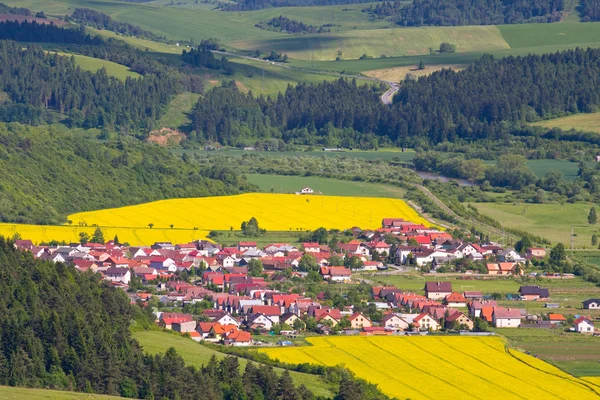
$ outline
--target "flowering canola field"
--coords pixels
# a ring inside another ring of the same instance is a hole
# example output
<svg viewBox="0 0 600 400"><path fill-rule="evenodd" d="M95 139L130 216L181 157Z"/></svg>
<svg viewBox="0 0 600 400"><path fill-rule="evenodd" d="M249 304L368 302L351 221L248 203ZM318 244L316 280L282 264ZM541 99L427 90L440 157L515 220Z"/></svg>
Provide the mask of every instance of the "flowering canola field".
<svg viewBox="0 0 600 400"><path fill-rule="evenodd" d="M146 227L152 222L155 228L168 228L172 223L175 227L190 229L196 227L201 230L228 230L231 226L238 231L242 222L254 217L258 219L261 228L269 230L280 230L315 229L321 227L345 229L355 225L364 228L379 228L383 217L395 217L430 225L402 200L386 198L372 198L337 196L305 196L282 194L267 194L251 193L231 196L179 199L166 200L132 206L73 214L68 217L75 225L82 221L89 225L96 224L100 226Z"/></svg>
<svg viewBox="0 0 600 400"><path fill-rule="evenodd" d="M37 243L54 239L75 242L79 240L79 232L93 233L95 224L103 229L105 238L111 239L118 234L120 241L126 241L133 245L143 245L161 241L182 243L205 238L210 230L239 230L242 222L254 217L258 219L261 228L273 231L304 230L313 230L320 227L344 229L356 226L363 228L380 228L382 217L402 218L417 223L432 225L417 214L415 210L399 199L338 196L302 196L296 195L251 193L231 196L162 200L138 205L71 214L68 218L73 225L57 226L47 226L8 224L0 224L0 235L11 236L17 232L24 238L30 239Z"/></svg>
<svg viewBox="0 0 600 400"><path fill-rule="evenodd" d="M274 358L290 363L311 363L331 366L343 364L361 378L377 384L384 393L400 398L427 399L599 399L600 387L590 382L576 378L538 359L512 350L507 352L503 339L492 337L389 337L382 336L360 337L319 337L307 339L313 346L262 349L258 350Z"/></svg>

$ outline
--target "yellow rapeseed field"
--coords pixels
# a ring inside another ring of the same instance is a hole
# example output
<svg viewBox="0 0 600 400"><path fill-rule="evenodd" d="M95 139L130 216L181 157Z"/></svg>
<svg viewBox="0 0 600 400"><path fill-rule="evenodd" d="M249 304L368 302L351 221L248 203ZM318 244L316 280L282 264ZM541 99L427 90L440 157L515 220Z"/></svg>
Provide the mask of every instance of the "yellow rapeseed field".
<svg viewBox="0 0 600 400"><path fill-rule="evenodd" d="M600 387L569 375L545 362L513 350L507 352L503 339L492 337L319 337L307 339L313 346L263 349L258 350L284 362L293 363L311 363L333 366L341 363L354 372L357 376L377 384L384 393L400 398L423 399L568 399L597 399L600 395Z"/></svg>
<svg viewBox="0 0 600 400"><path fill-rule="evenodd" d="M418 223L429 224L402 200L386 198L372 198L337 196L305 196L282 194L265 194L251 193L232 196L180 199L166 200L132 206L73 214L68 217L75 224L84 223L88 225L135 227L147 227L151 222L155 228L169 228L171 224L178 228L208 230L227 230L231 227L238 231L242 222L254 217L258 219L261 228L269 230L312 230L320 227L344 229L356 226L363 228L380 228L382 218L387 217L403 218Z"/></svg>
<svg viewBox="0 0 600 400"><path fill-rule="evenodd" d="M91 234L94 230L93 224L102 228L106 239L111 239L117 234L121 242L128 242L132 245L145 245L160 241L179 243L205 238L210 230L239 230L242 222L256 216L261 227L268 230L312 230L320 227L344 229L356 226L363 228L380 228L382 218L393 217L430 225L402 200L386 198L371 198L339 196L307 196L251 193L242 195L215 197L164 200L140 205L78 213L69 216L72 225L58 226L46 226L11 224L0 224L0 235L11 236L16 233L37 243L54 239L75 242L79 240L79 233L84 231Z"/></svg>
<svg viewBox="0 0 600 400"><path fill-rule="evenodd" d="M116 234L121 242L127 242L133 245L149 245L157 241L169 241L173 243L186 243L194 240L206 238L207 231L188 229L161 229L118 227L101 227L106 240L112 240ZM65 226L52 226L17 224L0 224L0 235L11 237L16 233L20 234L22 238L30 239L35 243L47 242L53 240L72 242L79 242L79 232L86 232L91 235L96 228L95 227Z"/></svg>

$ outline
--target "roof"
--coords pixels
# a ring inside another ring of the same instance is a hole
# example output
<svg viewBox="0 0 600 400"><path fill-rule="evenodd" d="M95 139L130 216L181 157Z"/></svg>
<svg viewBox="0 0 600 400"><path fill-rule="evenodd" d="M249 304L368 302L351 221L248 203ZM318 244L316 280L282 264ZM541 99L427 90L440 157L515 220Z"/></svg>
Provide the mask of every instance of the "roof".
<svg viewBox="0 0 600 400"><path fill-rule="evenodd" d="M263 314L267 316L280 316L281 312L280 307L276 306L253 306L252 309L252 313L257 314L255 313L259 313Z"/></svg>
<svg viewBox="0 0 600 400"><path fill-rule="evenodd" d="M302 243L302 246L305 248L310 247L308 248L320 247L320 244L315 242L305 242L307 243Z"/></svg>
<svg viewBox="0 0 600 400"><path fill-rule="evenodd" d="M519 290L519 293L524 296L527 295L537 295L541 297L549 297L549 293L548 289L542 288L538 286L521 286Z"/></svg>
<svg viewBox="0 0 600 400"><path fill-rule="evenodd" d="M428 292L446 292L451 293L452 291L452 284L449 282L426 282L425 287L425 291Z"/></svg>
<svg viewBox="0 0 600 400"><path fill-rule="evenodd" d="M574 324L577 325L581 323L585 322L593 326L594 325L593 323L588 317L584 316L580 316L579 318L575 319Z"/></svg>
<svg viewBox="0 0 600 400"><path fill-rule="evenodd" d="M370 319L361 313L359 312L357 312L353 314L349 317L350 322L351 321L359 317L362 317L367 320L370 321Z"/></svg>
<svg viewBox="0 0 600 400"><path fill-rule="evenodd" d="M239 242L239 246L242 247L256 247L257 245L257 243L255 242Z"/></svg>
<svg viewBox="0 0 600 400"><path fill-rule="evenodd" d="M452 292L451 294L446 296L445 300L447 301L445 302L451 302L466 303L467 300L466 299L461 293L457 292Z"/></svg>
<svg viewBox="0 0 600 400"><path fill-rule="evenodd" d="M463 312L457 311L447 317L446 320L448 322L453 322L457 320L462 317L466 317Z"/></svg>
<svg viewBox="0 0 600 400"><path fill-rule="evenodd" d="M553 313L549 313L548 316L549 320L552 321L566 321L566 318L561 314Z"/></svg>
<svg viewBox="0 0 600 400"><path fill-rule="evenodd" d="M516 318L520 319L521 317L521 313L519 309L518 309L498 307L494 309L493 313L496 319L500 318L501 319L516 319Z"/></svg>
<svg viewBox="0 0 600 400"><path fill-rule="evenodd" d="M592 299L589 299L582 302L585 306L586 305L594 303L600 304L600 299L596 298Z"/></svg>

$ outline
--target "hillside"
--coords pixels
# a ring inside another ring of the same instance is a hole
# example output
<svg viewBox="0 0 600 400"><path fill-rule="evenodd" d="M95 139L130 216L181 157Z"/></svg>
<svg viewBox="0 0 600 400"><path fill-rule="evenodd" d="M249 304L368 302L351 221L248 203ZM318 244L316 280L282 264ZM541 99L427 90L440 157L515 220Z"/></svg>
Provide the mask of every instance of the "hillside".
<svg viewBox="0 0 600 400"><path fill-rule="evenodd" d="M188 338L182 337L176 334L152 330L154 331L139 331L134 333L133 336L140 344L145 351L151 354L160 354L170 348L174 348L183 358L186 364L198 367L209 362L211 357L224 358L225 354L221 353L199 344ZM291 371L290 374L296 385L303 384L311 389L315 395L328 397L332 397L334 392L331 384L327 383L319 376ZM239 358L240 369L244 369L249 361L243 358ZM281 374L283 370L279 368L275 368L276 373Z"/></svg>
<svg viewBox="0 0 600 400"><path fill-rule="evenodd" d="M17 400L21 399L36 400L113 400L122 399L122 397L103 395L84 393L61 391L42 389L32 389L16 387L0 386L0 399L5 400Z"/></svg>

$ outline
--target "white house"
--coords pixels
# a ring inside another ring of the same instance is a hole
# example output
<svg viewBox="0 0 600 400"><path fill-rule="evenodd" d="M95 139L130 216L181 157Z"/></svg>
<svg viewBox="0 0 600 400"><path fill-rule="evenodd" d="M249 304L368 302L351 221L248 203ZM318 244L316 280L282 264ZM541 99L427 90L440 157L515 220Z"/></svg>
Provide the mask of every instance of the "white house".
<svg viewBox="0 0 600 400"><path fill-rule="evenodd" d="M154 268L158 271L177 272L177 268L176 264L174 260L170 258L161 256L155 256L150 259L150 268Z"/></svg>
<svg viewBox="0 0 600 400"><path fill-rule="evenodd" d="M595 328L593 322L585 316L581 316L574 321L575 328L578 333L588 333L592 334L593 333Z"/></svg>
<svg viewBox="0 0 600 400"><path fill-rule="evenodd" d="M119 282L125 284L129 284L131 278L131 274L129 268L109 268L103 272L106 280L113 282Z"/></svg>
<svg viewBox="0 0 600 400"><path fill-rule="evenodd" d="M588 299L590 300L583 301L583 308L586 309L600 309L600 299Z"/></svg>
<svg viewBox="0 0 600 400"><path fill-rule="evenodd" d="M234 318L227 312L226 312L214 318L213 321L214 322L220 323L222 325L234 325L238 328L240 324L238 320Z"/></svg>
<svg viewBox="0 0 600 400"><path fill-rule="evenodd" d="M263 329L271 330L273 326L273 322L270 318L263 314L259 313L260 314L255 314L251 317L250 318L248 322L250 326L253 325L259 325L263 327L265 328Z"/></svg>
<svg viewBox="0 0 600 400"><path fill-rule="evenodd" d="M300 191L294 193L302 195L308 194L312 194L315 192L309 187L305 187L300 190Z"/></svg>
<svg viewBox="0 0 600 400"><path fill-rule="evenodd" d="M409 323L395 314L390 314L386 316L381 320L381 324L386 328L390 328L398 330L407 330L409 326Z"/></svg>
<svg viewBox="0 0 600 400"><path fill-rule="evenodd" d="M499 328L518 328L521 323L521 313L519 309L514 309L508 308L498 307L494 309L492 315L492 320L494 327Z"/></svg>

